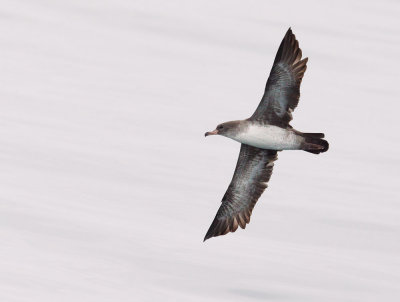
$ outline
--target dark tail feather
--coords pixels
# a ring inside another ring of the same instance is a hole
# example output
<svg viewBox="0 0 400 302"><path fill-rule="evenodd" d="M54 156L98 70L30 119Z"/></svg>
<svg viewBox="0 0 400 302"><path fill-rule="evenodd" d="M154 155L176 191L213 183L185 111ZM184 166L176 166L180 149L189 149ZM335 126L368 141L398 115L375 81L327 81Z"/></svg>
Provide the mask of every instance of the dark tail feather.
<svg viewBox="0 0 400 302"><path fill-rule="evenodd" d="M329 143L325 140L321 138L325 137L323 133L304 133L303 135L305 139L302 145L302 149L307 152L314 153L312 154L317 154L325 152L329 149Z"/></svg>
<svg viewBox="0 0 400 302"><path fill-rule="evenodd" d="M324 133L302 133L303 137L318 138L324 138L325 134L324 136Z"/></svg>

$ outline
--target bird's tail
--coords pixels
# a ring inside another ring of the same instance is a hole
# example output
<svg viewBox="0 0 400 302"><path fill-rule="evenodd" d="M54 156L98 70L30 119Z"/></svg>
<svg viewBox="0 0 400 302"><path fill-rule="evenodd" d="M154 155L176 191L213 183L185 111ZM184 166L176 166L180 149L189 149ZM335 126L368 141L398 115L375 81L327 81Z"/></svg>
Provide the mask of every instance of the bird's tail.
<svg viewBox="0 0 400 302"><path fill-rule="evenodd" d="M302 150L312 153L317 154L324 152L326 152L329 148L329 143L325 140L321 138L325 138L323 133L301 133L304 138L304 140L301 146Z"/></svg>

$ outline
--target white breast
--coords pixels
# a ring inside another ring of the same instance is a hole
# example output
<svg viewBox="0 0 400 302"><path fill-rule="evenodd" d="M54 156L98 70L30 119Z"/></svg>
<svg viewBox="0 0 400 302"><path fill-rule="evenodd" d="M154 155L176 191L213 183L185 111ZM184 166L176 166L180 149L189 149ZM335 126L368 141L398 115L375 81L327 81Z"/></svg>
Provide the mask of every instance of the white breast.
<svg viewBox="0 0 400 302"><path fill-rule="evenodd" d="M245 144L264 149L281 150L299 149L303 137L298 136L292 131L275 126L270 125L262 126L250 124L245 131L240 132L236 137L232 137L232 139Z"/></svg>

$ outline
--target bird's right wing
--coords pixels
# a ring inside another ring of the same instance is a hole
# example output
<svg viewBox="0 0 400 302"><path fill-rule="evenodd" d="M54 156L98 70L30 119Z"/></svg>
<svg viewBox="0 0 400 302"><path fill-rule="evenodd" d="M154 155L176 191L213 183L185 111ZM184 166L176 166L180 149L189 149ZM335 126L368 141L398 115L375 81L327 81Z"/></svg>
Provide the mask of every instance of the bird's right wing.
<svg viewBox="0 0 400 302"><path fill-rule="evenodd" d="M226 234L229 232L235 232L239 225L243 230L248 222L250 222L250 218L253 208L266 187L272 173L274 162L277 158L277 151L256 148L248 145L242 144L236 168L231 182L222 200L222 204L219 209L204 239L205 240L217 236Z"/></svg>

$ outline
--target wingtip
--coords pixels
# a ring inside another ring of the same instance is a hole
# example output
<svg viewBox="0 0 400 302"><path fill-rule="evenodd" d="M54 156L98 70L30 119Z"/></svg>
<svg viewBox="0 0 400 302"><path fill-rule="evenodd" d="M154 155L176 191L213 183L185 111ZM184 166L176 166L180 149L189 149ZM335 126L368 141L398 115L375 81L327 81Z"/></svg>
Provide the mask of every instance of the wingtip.
<svg viewBox="0 0 400 302"><path fill-rule="evenodd" d="M203 242L204 242L212 237L213 236L211 236L207 233L203 240Z"/></svg>
<svg viewBox="0 0 400 302"><path fill-rule="evenodd" d="M216 236L215 232L214 231L214 225L212 224L209 228L203 240L203 242L204 242L209 239Z"/></svg>
<svg viewBox="0 0 400 302"><path fill-rule="evenodd" d="M218 228L216 225L215 218L214 220L207 232L203 240L203 242L204 242L209 239L215 237L226 234L227 232L224 233L218 232ZM215 228L217 227L217 229Z"/></svg>

